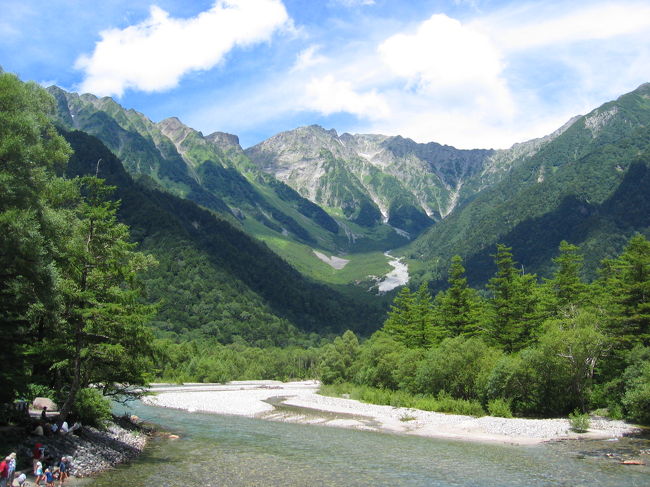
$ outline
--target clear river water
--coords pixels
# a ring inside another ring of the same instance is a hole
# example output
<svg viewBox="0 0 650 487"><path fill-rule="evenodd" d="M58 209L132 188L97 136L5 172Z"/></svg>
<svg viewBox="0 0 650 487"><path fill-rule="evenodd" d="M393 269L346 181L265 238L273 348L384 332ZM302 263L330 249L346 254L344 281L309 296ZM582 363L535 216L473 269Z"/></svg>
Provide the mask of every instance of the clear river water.
<svg viewBox="0 0 650 487"><path fill-rule="evenodd" d="M629 450L650 447L648 440L622 439L615 441L565 441L525 447L462 442L308 425L274 422L240 417L193 413L146 406L135 402L128 411L156 424L166 431L179 435L181 439L153 438L142 456L130 465L121 466L96 478L83 480L80 485L96 487L279 486L524 486L628 486L650 487L650 466L622 466L616 459L606 457L608 451L617 457Z"/></svg>

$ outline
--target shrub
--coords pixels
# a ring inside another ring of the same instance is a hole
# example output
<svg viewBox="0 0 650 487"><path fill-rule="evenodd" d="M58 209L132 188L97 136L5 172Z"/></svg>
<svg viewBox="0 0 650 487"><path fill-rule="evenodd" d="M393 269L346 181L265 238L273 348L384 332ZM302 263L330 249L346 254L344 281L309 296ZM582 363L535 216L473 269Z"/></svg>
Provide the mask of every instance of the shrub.
<svg viewBox="0 0 650 487"><path fill-rule="evenodd" d="M576 432L581 433L585 432L589 429L590 423L589 415L586 413L581 413L577 408L574 412L569 414L569 420L572 430Z"/></svg>
<svg viewBox="0 0 650 487"><path fill-rule="evenodd" d="M509 401L501 398L497 398L489 401L487 405L487 408L490 415L495 417L512 418L512 413Z"/></svg>
<svg viewBox="0 0 650 487"><path fill-rule="evenodd" d="M485 416L485 411L479 402L475 400L455 399L443 390L439 394L437 399L438 407L437 411L447 413L481 417L479 416Z"/></svg>
<svg viewBox="0 0 650 487"><path fill-rule="evenodd" d="M623 404L627 411L629 418L640 423L650 425L650 382L638 383L627 390L623 398ZM650 371L650 363L648 368Z"/></svg>
<svg viewBox="0 0 650 487"><path fill-rule="evenodd" d="M105 427L106 423L112 419L111 406L110 402L96 389L87 388L79 390L74 404L73 411L77 418L84 424L95 426L102 428Z"/></svg>

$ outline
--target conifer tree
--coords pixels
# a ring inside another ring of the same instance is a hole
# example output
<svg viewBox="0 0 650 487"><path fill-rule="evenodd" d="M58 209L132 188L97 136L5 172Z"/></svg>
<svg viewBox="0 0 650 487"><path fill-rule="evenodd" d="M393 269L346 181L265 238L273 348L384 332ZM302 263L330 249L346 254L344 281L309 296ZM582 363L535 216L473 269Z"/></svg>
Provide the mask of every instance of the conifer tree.
<svg viewBox="0 0 650 487"><path fill-rule="evenodd" d="M611 307L613 311L612 332L619 344L625 348L631 348L638 343L650 347L650 243L643 235L637 234L631 238L623 253L616 259L605 263L608 270L608 276L604 288L612 299Z"/></svg>
<svg viewBox="0 0 650 487"><path fill-rule="evenodd" d="M382 329L396 340L403 343L406 342L411 319L414 298L409 287L405 286L398 293L394 299L387 317Z"/></svg>
<svg viewBox="0 0 650 487"><path fill-rule="evenodd" d="M433 302L426 283L423 283L414 294L408 287L404 287L395 298L383 327L383 331L410 348L425 348L435 341L434 331L432 327L432 312Z"/></svg>
<svg viewBox="0 0 650 487"><path fill-rule="evenodd" d="M436 299L437 309L437 323L443 328L446 335L452 337L462 335L473 335L477 333L477 318L475 310L478 298L474 290L468 286L461 256L456 255L452 258L448 280L449 287L445 292L439 293Z"/></svg>
<svg viewBox="0 0 650 487"><path fill-rule="evenodd" d="M129 228L115 220L118 203L106 199L114 188L105 186L103 180L95 177L83 177L82 182L85 196L76 209L77 219L71 222L71 228L59 263L62 273L60 288L63 296L63 308L57 336L60 359L52 366L63 370L68 376L65 401L61 410L61 416L64 420L73 407L79 390L91 384L101 385L103 395L116 395L129 391L119 384L142 385L146 383L153 335L146 325L155 308L140 301L141 289L136 275L155 263L152 257L137 252L129 241Z"/></svg>
<svg viewBox="0 0 650 487"><path fill-rule="evenodd" d="M546 291L544 298L544 307L548 316L558 316L564 310L571 306L581 306L587 303L588 296L587 291L588 287L582 280L581 275L583 258L579 251L578 247L562 240L559 247L559 255L553 261L557 267L552 279L545 280L544 290Z"/></svg>
<svg viewBox="0 0 650 487"><path fill-rule="evenodd" d="M518 272L515 266L510 247L498 243L495 258L497 269L495 276L491 278L487 286L492 293L491 305L492 311L492 316L488 331L490 338L509 352L515 351L524 347L534 334L535 318L537 299L535 276Z"/></svg>

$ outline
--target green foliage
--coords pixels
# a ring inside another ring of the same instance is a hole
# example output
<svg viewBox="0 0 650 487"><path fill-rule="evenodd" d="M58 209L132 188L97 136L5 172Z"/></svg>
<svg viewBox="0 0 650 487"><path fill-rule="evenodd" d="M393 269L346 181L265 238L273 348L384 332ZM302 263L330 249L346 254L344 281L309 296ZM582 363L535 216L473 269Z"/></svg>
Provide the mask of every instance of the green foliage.
<svg viewBox="0 0 650 487"><path fill-rule="evenodd" d="M324 347L320 365L320 376L323 383L330 384L349 381L354 376L355 372L354 364L359 352L359 344L356 335L348 329L341 337L336 337L331 345L329 344Z"/></svg>
<svg viewBox="0 0 650 487"><path fill-rule="evenodd" d="M572 430L579 433L583 433L589 430L590 423L590 419L588 413L582 413L577 409L569 414L569 421Z"/></svg>
<svg viewBox="0 0 650 487"><path fill-rule="evenodd" d="M0 308L0 328L4 344L0 349L0 363L11 366L0 367L0 403L10 402L16 392L22 390L29 381L29 374L24 352L35 334L39 332L37 324L51 324L55 317L57 309L56 289L57 271L53 263L55 252L52 243L52 221L58 217L46 197L55 178L55 171L61 169L70 152L68 145L56 132L48 116L54 106L51 97L35 83L22 83L14 75L0 72Z"/></svg>
<svg viewBox="0 0 650 487"><path fill-rule="evenodd" d="M372 404L385 405L396 407L413 408L428 411L432 411L473 416L484 416L485 412L479 402L474 400L455 399L443 391L437 397L428 395L414 395L402 390L397 391L373 387L365 385L356 385L348 383L341 383L332 385L321 386L320 394L328 396L342 396Z"/></svg>
<svg viewBox="0 0 650 487"><path fill-rule="evenodd" d="M509 352L516 351L526 344L531 336L535 333L535 324L536 294L534 293L535 277L516 270L516 264L512 257L511 248L498 243L495 258L497 269L496 275L489 281L487 288L493 293L490 302L492 308L493 318L490 323L489 335L491 340Z"/></svg>
<svg viewBox="0 0 650 487"><path fill-rule="evenodd" d="M637 346L630 352L628 360L630 365L626 368L623 375L624 393L621 399L622 404L625 409L627 417L635 421L643 424L650 425L650 347L645 347Z"/></svg>
<svg viewBox="0 0 650 487"><path fill-rule="evenodd" d="M102 428L112 419L111 406L110 402L96 389L92 388L84 388L79 390L76 396L72 411L76 419L85 425L94 426Z"/></svg>
<svg viewBox="0 0 650 487"><path fill-rule="evenodd" d="M432 324L433 316L433 302L427 288L427 284L423 283L415 293L411 293L408 287L402 288L394 301L383 328L384 332L410 348L425 348L435 341L437 333Z"/></svg>
<svg viewBox="0 0 650 487"><path fill-rule="evenodd" d="M512 413L509 402L501 398L493 399L489 401L488 400L487 409L490 416L508 418L512 418Z"/></svg>
<svg viewBox="0 0 650 487"><path fill-rule="evenodd" d="M618 342L622 347L631 348L637 344L650 345L650 242L643 236L637 234L631 238L623 253L616 259L607 262L605 289L612 298L615 315L612 324Z"/></svg>
<svg viewBox="0 0 650 487"><path fill-rule="evenodd" d="M435 317L437 324L444 329L446 335L452 337L462 335L473 335L478 333L478 311L480 306L479 299L475 291L468 286L467 280L464 276L465 270L460 256L454 256L450 265L448 280L449 288L444 292L439 293L436 297L436 308Z"/></svg>
<svg viewBox="0 0 650 487"><path fill-rule="evenodd" d="M460 399L468 399L482 397L486 384L489 372L500 357L500 352L488 346L479 338L456 337L443 340L440 345L432 348L426 353L417 370L415 380L415 392L426 394L438 394L442 391L449 393L452 397Z"/></svg>

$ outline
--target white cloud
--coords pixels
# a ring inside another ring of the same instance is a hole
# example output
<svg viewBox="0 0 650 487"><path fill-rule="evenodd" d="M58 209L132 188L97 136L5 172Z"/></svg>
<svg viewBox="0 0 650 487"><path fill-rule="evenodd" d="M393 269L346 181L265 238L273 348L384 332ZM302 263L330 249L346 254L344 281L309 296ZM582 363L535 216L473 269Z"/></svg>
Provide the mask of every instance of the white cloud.
<svg viewBox="0 0 650 487"><path fill-rule="evenodd" d="M297 57L294 66L292 67L292 71L301 71L326 62L327 58L317 53L321 47L317 45L311 45L305 49L300 52Z"/></svg>
<svg viewBox="0 0 650 487"><path fill-rule="evenodd" d="M304 108L318 111L325 115L341 112L346 112L371 119L386 118L391 112L385 99L374 90L361 93L357 91L351 82L335 79L331 74L323 77L313 79L306 85L306 95L303 102Z"/></svg>
<svg viewBox="0 0 650 487"><path fill-rule="evenodd" d="M523 50L560 44L564 45L582 41L605 40L624 35L647 32L650 27L650 5L646 3L638 3L619 2L615 3L601 3L586 7L576 6L570 11L562 11L560 15L547 18L537 18L531 22L529 18L513 22L512 18L507 19L506 24L501 26L499 22L484 26L490 31L496 42L508 50Z"/></svg>
<svg viewBox="0 0 650 487"><path fill-rule="evenodd" d="M275 127L294 117L304 123L336 124L337 114L348 113L356 117L341 117L348 125L335 127L340 131L402 135L420 142L434 141L462 148L505 148L515 143L551 133L574 115L586 112L650 79L650 40L648 6L622 1L615 4L590 2L569 6L544 2L516 3L485 15L457 19L441 14L431 16L414 25L368 22L368 30L357 29L357 37L343 44L340 33L308 31L308 42L300 47L294 63L268 79L248 79L245 86L247 97L225 96L209 108L203 107L195 119L211 121L213 128L227 122L234 132L255 129L262 124ZM317 119L312 112L331 118L325 121ZM614 25L607 27L607 18L611 18Z"/></svg>
<svg viewBox="0 0 650 487"><path fill-rule="evenodd" d="M148 92L162 91L175 87L183 75L194 70L207 70L219 63L229 51L238 46L244 46L268 40L276 30L291 27L289 17L281 0L218 0L209 10L189 19L176 19L160 8L151 6L150 17L141 23L122 29L113 29L101 32L101 38L91 56L83 55L77 60L76 67L85 71L85 77L80 90L102 95L114 95L121 96L126 89L136 89Z"/></svg>
<svg viewBox="0 0 650 487"><path fill-rule="evenodd" d="M501 54L488 37L443 14L437 14L419 25L415 33L409 34L396 34L385 40L378 48L381 58L394 74L406 80L408 86L414 88L423 96L447 97L455 104L462 102L498 110L505 114L512 112L512 104L505 80L502 76L503 63Z"/></svg>

